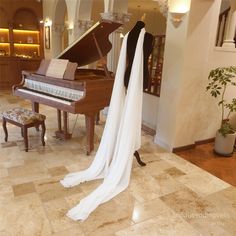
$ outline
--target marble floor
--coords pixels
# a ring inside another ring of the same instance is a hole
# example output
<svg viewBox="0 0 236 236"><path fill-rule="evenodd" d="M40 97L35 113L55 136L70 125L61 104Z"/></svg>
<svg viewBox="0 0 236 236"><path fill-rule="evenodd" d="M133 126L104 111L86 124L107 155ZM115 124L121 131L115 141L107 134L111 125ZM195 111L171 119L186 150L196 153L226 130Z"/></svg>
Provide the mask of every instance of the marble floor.
<svg viewBox="0 0 236 236"><path fill-rule="evenodd" d="M236 188L187 161L174 154L166 152L152 143L153 137L143 133L142 138L142 147L140 151L143 160L147 163L147 167L139 167L134 159L130 185L127 190L123 192L108 202L100 206L83 222L75 222L66 217L65 213L98 186L102 181L91 181L70 189L63 188L59 181L67 173L81 170L89 166L95 155L95 151L89 156L85 156L85 136L84 117L80 115L76 124L76 115L70 115L70 130L74 132L70 141L61 141L54 138L54 133L56 129L56 113L54 109L41 105L41 113L46 115L46 146L42 147L39 134L32 128L29 133L30 149L28 153L24 152L24 147L19 128L8 124L9 138L8 144L3 142L3 132L1 128L0 135L1 144L0 151L0 236L81 236L91 235L98 236L185 236L210 235L223 236L236 235ZM0 111L19 106L30 108L29 102L11 96L9 92L0 91ZM96 126L95 149L98 145L104 125L104 120Z"/></svg>

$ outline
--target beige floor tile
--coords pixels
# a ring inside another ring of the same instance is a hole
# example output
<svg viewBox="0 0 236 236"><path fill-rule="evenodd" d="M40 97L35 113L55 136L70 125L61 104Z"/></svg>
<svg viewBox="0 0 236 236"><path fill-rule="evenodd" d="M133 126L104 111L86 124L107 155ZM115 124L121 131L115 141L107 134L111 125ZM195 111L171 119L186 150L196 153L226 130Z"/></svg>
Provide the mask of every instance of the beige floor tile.
<svg viewBox="0 0 236 236"><path fill-rule="evenodd" d="M91 214L87 220L83 222L79 222L82 228L86 235L93 236L108 236L112 235L117 231L123 228L130 226L132 223L131 219L132 215L132 209L128 209L126 206L118 204L113 200L110 200L110 201L101 205Z"/></svg>
<svg viewBox="0 0 236 236"><path fill-rule="evenodd" d="M55 177L53 178L52 178L40 181L35 181L35 185L36 191L39 195L42 202L46 202L60 198L72 195L72 194L81 193L82 191L80 187L81 186L77 186L72 188L64 188L60 182L59 182L61 178L59 177Z"/></svg>
<svg viewBox="0 0 236 236"><path fill-rule="evenodd" d="M194 192L191 190L187 188L185 188L161 197L160 199L173 210L178 214L179 214L184 218L189 218L200 217L206 215L211 212L211 211L215 206L210 202L202 198Z"/></svg>
<svg viewBox="0 0 236 236"><path fill-rule="evenodd" d="M51 176L56 176L65 175L69 173L69 171L65 168L67 167L62 166L57 167L49 168L48 171Z"/></svg>
<svg viewBox="0 0 236 236"><path fill-rule="evenodd" d="M179 177L178 180L180 182L201 196L205 196L224 189L229 187L230 185L227 183L214 176L213 176L207 172L203 172L202 170L200 171L193 171L193 172Z"/></svg>
<svg viewBox="0 0 236 236"><path fill-rule="evenodd" d="M115 236L203 236L189 224L177 216L168 214L169 215L158 216L160 217L155 217L149 220L134 225L130 227L117 232Z"/></svg>
<svg viewBox="0 0 236 236"><path fill-rule="evenodd" d="M56 232L58 233L53 233L52 236L85 236L85 235L81 229L80 227L76 226L72 228L64 231Z"/></svg>
<svg viewBox="0 0 236 236"><path fill-rule="evenodd" d="M9 201L13 199L14 197L14 195L13 190L11 184L12 186L12 184L8 177L4 178L3 177L0 181L0 205L3 202Z"/></svg>
<svg viewBox="0 0 236 236"><path fill-rule="evenodd" d="M179 177L185 175L185 173L184 172L180 170L175 167L172 167L172 168L164 170L164 172L173 177L174 178L175 177Z"/></svg>
<svg viewBox="0 0 236 236"><path fill-rule="evenodd" d="M26 164L22 166L13 167L9 168L8 169L9 176L14 184L19 184L27 182L34 181L47 178L50 177L47 169L43 163L42 161L39 161L28 164Z"/></svg>
<svg viewBox="0 0 236 236"><path fill-rule="evenodd" d="M86 197L89 194L82 192L78 192L80 193L73 194L69 196L66 196L65 199L69 207L68 210L74 207L78 204L79 204L80 200Z"/></svg>
<svg viewBox="0 0 236 236"><path fill-rule="evenodd" d="M160 157L163 160L167 162L173 167L175 167L182 171L183 172L187 174L189 173L190 174L194 171L202 171L202 169L191 163L185 160L180 157L179 158L176 154L170 153L162 153Z"/></svg>
<svg viewBox="0 0 236 236"><path fill-rule="evenodd" d="M142 168L144 172L150 175L154 176L158 175L163 172L163 171L172 167L169 163L163 160L156 160L158 161L153 161L155 162L148 163L148 165Z"/></svg>
<svg viewBox="0 0 236 236"><path fill-rule="evenodd" d="M81 232L80 225L79 227L78 223L72 220L66 216L69 207L64 198L60 198L60 199L53 200L48 202L45 202L43 205L46 212L47 216L51 223L54 234L56 232L64 231L73 227L76 227L79 232Z"/></svg>
<svg viewBox="0 0 236 236"><path fill-rule="evenodd" d="M20 184L18 185L14 185L12 186L15 198L16 197L21 195L25 195L26 194L35 192L35 187L33 182L29 182L27 183Z"/></svg>
<svg viewBox="0 0 236 236"><path fill-rule="evenodd" d="M5 168L1 167L0 170L0 178L7 177L8 175L8 170Z"/></svg>
<svg viewBox="0 0 236 236"><path fill-rule="evenodd" d="M0 232L2 231L8 233L8 235L20 235L29 236L36 235L49 236L51 233L51 227L49 222L46 216L40 200L36 193L28 194L3 204L0 204L0 223L1 221L0 228Z"/></svg>
<svg viewBox="0 0 236 236"><path fill-rule="evenodd" d="M134 205L133 209L132 220L134 223L138 223L149 219L154 217L158 215L162 215L166 214L172 211L158 198L144 203L138 203Z"/></svg>
<svg viewBox="0 0 236 236"><path fill-rule="evenodd" d="M114 197L114 201L121 205L125 203L125 204L129 209L130 207L133 208L134 206L134 205L139 203L132 193L129 189L126 189L126 190L122 192L116 196Z"/></svg>

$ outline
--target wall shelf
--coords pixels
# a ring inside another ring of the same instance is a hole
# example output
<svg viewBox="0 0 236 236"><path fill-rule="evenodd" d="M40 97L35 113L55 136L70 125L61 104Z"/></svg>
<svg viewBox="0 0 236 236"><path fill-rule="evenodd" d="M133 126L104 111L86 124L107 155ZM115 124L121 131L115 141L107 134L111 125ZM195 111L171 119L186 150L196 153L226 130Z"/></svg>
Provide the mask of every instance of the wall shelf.
<svg viewBox="0 0 236 236"><path fill-rule="evenodd" d="M10 49L9 34L9 29L4 28L0 28L0 55L1 57L6 56L10 56Z"/></svg>
<svg viewBox="0 0 236 236"><path fill-rule="evenodd" d="M44 56L43 45L43 26L39 21L43 18L42 9L42 1L38 1L32 0L28 1L10 0L0 0L0 89L9 89L14 85L20 83L22 70L28 70L33 71L38 69L41 60Z"/></svg>
<svg viewBox="0 0 236 236"><path fill-rule="evenodd" d="M40 49L41 45L40 44L40 31L36 30L29 30L17 29L13 29L13 38L14 52L14 56L26 58L34 58L39 57L41 56Z"/></svg>

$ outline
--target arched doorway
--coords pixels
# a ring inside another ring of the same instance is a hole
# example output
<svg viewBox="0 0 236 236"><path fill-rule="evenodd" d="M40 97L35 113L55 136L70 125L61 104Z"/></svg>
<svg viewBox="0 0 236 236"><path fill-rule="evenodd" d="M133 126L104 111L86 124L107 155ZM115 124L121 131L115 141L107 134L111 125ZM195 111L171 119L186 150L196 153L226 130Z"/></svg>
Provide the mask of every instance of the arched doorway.
<svg viewBox="0 0 236 236"><path fill-rule="evenodd" d="M69 39L67 27L68 21L68 12L66 2L65 0L58 0L56 4L55 11L54 19L52 36L53 46L53 57L55 57L61 53L68 45L68 37Z"/></svg>

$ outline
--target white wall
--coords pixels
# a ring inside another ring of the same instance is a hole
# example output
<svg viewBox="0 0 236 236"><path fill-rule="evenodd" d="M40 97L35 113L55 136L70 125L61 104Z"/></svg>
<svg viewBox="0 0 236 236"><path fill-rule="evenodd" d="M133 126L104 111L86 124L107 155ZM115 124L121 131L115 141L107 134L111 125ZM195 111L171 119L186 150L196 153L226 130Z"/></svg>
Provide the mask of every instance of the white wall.
<svg viewBox="0 0 236 236"><path fill-rule="evenodd" d="M219 48L215 47L216 34L218 25L218 14L215 14L220 11L220 0L213 2L207 14L207 19L210 24L209 26L211 30L209 40L207 44L207 49L206 64L204 73L201 82L201 92L199 96L199 100L198 113L197 113L200 126L196 131L195 141L202 140L214 137L216 131L220 125L221 111L219 106L217 105L219 100L211 97L210 94L205 92L205 88L208 83L207 77L208 77L210 71L218 67L227 66L236 66L236 49L230 49ZM231 99L236 96L236 88L230 87L232 88L228 88L226 98ZM207 33L209 29L205 26L205 33Z"/></svg>
<svg viewBox="0 0 236 236"><path fill-rule="evenodd" d="M169 20L167 28L167 38L165 52L163 79L159 104L157 124L157 134L155 138L155 142L171 151L174 148L193 144L197 141L214 137L215 133L220 123L219 107L217 105L217 101L206 92L207 78L210 70L218 66L231 65L235 65L236 61L236 56L235 52L217 51L214 46L216 37L217 25L221 2L220 0L192 0L190 11L185 17L179 28L174 28ZM229 97L235 97L236 89L229 91Z"/></svg>
<svg viewBox="0 0 236 236"><path fill-rule="evenodd" d="M209 63L208 52L211 43L210 38L213 33L215 39L216 32L212 27L212 23L219 17L216 13L216 18L212 16L212 11L211 7L214 5L214 1L196 0L192 0L189 14L189 18L187 36L185 47L185 55L182 78L183 83L180 90L181 93L179 103L177 107L178 109L176 123L177 123L174 140L173 147L178 147L192 144L196 141L213 137L215 132L215 125L212 126L212 129L209 129L212 124L208 119L212 112L211 109L210 97L205 91L208 72L206 74L207 64ZM208 128L202 126L206 121L208 120ZM211 113L206 116L206 112ZM214 15L217 11L213 11ZM197 134L201 132L201 136ZM211 30L209 33L209 27Z"/></svg>
<svg viewBox="0 0 236 236"><path fill-rule="evenodd" d="M185 47L187 35L188 17L188 13L185 17L183 22L177 28L172 24L170 14L168 14L166 35L165 48L164 61L162 77L162 84L161 88L159 104L157 118L157 127L155 141L156 143L170 151L172 150L174 143L175 129L176 129L178 102L180 94L181 87L183 83L182 81Z"/></svg>
<svg viewBox="0 0 236 236"><path fill-rule="evenodd" d="M142 123L146 126L154 130L156 130L157 114L159 99L159 97L155 96L145 93L143 93L143 102L142 119Z"/></svg>

